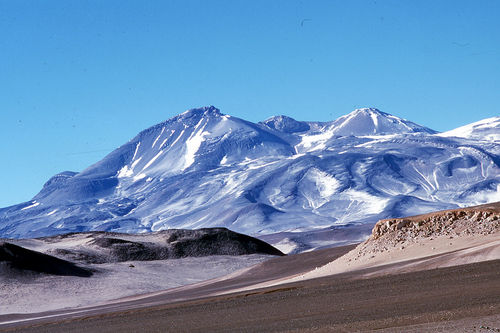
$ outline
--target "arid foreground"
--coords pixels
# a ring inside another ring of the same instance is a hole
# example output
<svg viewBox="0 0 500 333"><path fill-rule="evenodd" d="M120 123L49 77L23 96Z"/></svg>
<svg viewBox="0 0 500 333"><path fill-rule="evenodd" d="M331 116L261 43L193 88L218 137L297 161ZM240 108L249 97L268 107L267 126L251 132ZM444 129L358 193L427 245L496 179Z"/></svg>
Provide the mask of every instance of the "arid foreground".
<svg viewBox="0 0 500 333"><path fill-rule="evenodd" d="M416 217L379 222L371 238L358 246L336 248L272 259L230 276L161 292L124 299L94 307L35 314L0 316L0 330L19 332L38 332L193 331L357 331L416 332L429 331L452 332L500 332L500 274L498 218L499 203L469 209L465 214L457 210ZM387 228L380 232L383 223ZM437 222L439 229L433 229Z"/></svg>

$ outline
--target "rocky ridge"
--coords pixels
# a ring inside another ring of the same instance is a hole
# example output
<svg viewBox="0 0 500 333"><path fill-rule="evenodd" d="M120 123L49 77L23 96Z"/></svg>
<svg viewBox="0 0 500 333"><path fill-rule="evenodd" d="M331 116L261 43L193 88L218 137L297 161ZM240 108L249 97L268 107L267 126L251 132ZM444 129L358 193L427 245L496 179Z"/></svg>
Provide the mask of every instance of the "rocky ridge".
<svg viewBox="0 0 500 333"><path fill-rule="evenodd" d="M371 237L359 246L358 250L359 254L366 252L374 253L383 252L396 247L403 248L409 244L416 243L424 239L430 240L441 237L452 239L456 237L479 235L487 235L495 233L500 230L500 202L495 203L465 208L440 211L438 212L402 218L384 219L377 222L373 228Z"/></svg>

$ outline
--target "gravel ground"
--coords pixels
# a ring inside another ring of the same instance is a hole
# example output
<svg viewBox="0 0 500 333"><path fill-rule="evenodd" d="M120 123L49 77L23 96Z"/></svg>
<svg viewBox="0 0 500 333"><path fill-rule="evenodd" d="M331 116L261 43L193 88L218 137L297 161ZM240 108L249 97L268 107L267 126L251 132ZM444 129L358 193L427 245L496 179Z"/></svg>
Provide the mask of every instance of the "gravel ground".
<svg viewBox="0 0 500 333"><path fill-rule="evenodd" d="M500 302L500 260L371 278L361 278L367 272L358 272L311 280L257 290L145 308L130 308L107 314L93 314L77 319L65 318L57 323L42 323L21 327L10 327L15 332L236 332L279 332L312 331L317 332L330 331L345 332L381 330L387 332L419 332L424 331L447 332L495 332L499 328ZM173 294L159 295L137 301L148 304L163 299L164 303L183 294L189 299L198 292L201 296L204 290L214 290L209 286L200 286L197 291L190 289L177 291L177 295ZM221 286L232 283L230 279L220 282ZM294 259L298 265L300 260Z"/></svg>

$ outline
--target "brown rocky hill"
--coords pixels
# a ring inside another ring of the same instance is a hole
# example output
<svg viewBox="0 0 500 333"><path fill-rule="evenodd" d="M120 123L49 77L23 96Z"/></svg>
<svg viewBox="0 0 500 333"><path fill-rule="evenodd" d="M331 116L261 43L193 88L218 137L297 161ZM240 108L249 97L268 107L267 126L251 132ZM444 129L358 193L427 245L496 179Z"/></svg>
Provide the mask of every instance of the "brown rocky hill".
<svg viewBox="0 0 500 333"><path fill-rule="evenodd" d="M362 248L370 247L370 252L382 252L392 247L404 246L427 239L428 240L445 237L451 239L464 236L487 235L500 231L500 202L493 203L476 206L441 211L408 217L387 219L381 220L375 224L371 236L365 243L361 244Z"/></svg>
<svg viewBox="0 0 500 333"><path fill-rule="evenodd" d="M365 271L365 276L385 275L447 267L500 259L500 202L477 206L441 211L420 215L402 218L385 219L376 223L369 238L341 257L325 265L296 278L299 280L326 276L353 271Z"/></svg>
<svg viewBox="0 0 500 333"><path fill-rule="evenodd" d="M440 235L451 235L490 234L496 231L500 228L500 202L477 206L436 212L404 218L386 219L377 222L373 229L372 234L373 239L390 236L396 239L406 239L420 237L428 237Z"/></svg>

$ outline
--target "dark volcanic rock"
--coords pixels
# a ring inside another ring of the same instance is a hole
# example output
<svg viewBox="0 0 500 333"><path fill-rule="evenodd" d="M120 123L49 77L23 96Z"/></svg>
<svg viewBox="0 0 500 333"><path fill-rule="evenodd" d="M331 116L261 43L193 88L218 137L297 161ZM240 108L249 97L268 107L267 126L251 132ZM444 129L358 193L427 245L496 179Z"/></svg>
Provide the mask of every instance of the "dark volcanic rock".
<svg viewBox="0 0 500 333"><path fill-rule="evenodd" d="M0 245L0 267L4 267L11 271L17 271L18 273L22 273L26 271L56 275L87 277L92 275L91 271L77 266L71 262L31 250L6 242L2 242Z"/></svg>
<svg viewBox="0 0 500 333"><path fill-rule="evenodd" d="M60 248L62 249L56 249L47 251L47 254L53 255L57 257L61 257L66 259L72 262L82 262L88 264L100 264L105 263L110 261L106 257L101 255L85 251L70 249L66 249Z"/></svg>
<svg viewBox="0 0 500 333"><path fill-rule="evenodd" d="M190 230L171 230L167 239L167 243L171 245L171 253L172 257L200 256L219 255L237 255L252 254L256 253L283 256L282 252L265 242L249 236L231 231L225 228L206 228L208 229Z"/></svg>
<svg viewBox="0 0 500 333"><path fill-rule="evenodd" d="M133 260L142 261L167 259L169 258L167 249L154 245L156 244L145 242L138 242L130 241L118 238L105 237L101 237L94 240L91 244L95 245L108 251L112 261L129 261Z"/></svg>
<svg viewBox="0 0 500 333"><path fill-rule="evenodd" d="M93 233L94 240L89 243L98 248L101 255L101 262L126 261L137 260L144 261L153 260L174 259L186 257L196 257L216 255L232 255L265 254L283 256L282 252L265 242L249 236L231 231L225 228L208 228L195 230L173 229L150 234L138 235L132 235L113 233ZM71 253L72 258L76 257L76 253ZM155 238L164 240L153 242ZM126 239L134 236L134 240ZM57 254L66 255L62 251Z"/></svg>

